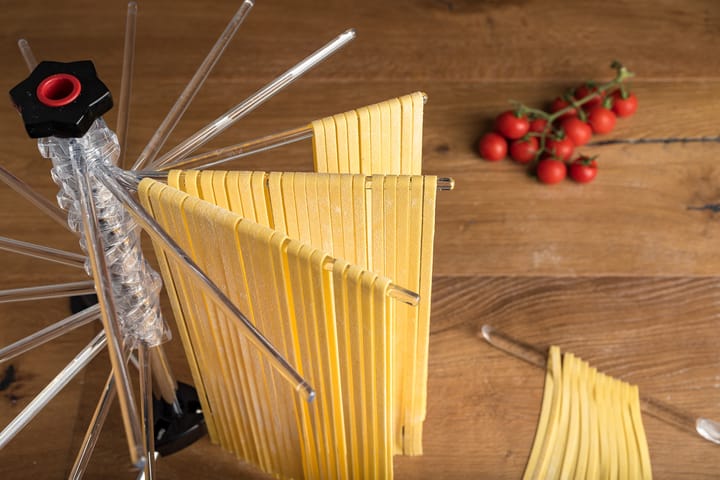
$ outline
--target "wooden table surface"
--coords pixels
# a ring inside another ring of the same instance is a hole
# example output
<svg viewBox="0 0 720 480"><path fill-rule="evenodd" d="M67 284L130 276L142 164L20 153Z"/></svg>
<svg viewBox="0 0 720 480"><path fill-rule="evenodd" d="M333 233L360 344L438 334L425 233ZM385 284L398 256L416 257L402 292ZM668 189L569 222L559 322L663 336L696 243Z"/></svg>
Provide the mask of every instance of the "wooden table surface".
<svg viewBox="0 0 720 480"><path fill-rule="evenodd" d="M168 143L171 147L349 26L357 28L358 39L217 139L208 149L307 124L310 120L421 89L428 93L424 137L424 173L455 177L456 190L438 195L428 409L422 457L395 457L396 478L518 478L527 460L540 408L543 372L482 343L477 332L486 323L539 346L559 345L611 374L639 385L642 392L697 415L720 419L719 247L720 163L720 4L714 0L506 1L439 0L298 2L260 0ZM567 182L551 187L539 185L512 162L488 163L477 158L473 145L511 98L540 108L566 88L588 79L608 80L612 59L619 59L638 75L632 84L640 100L639 112L604 138L626 140L659 139L652 143L619 143L582 149L601 158L598 179L587 187ZM141 2L128 156L137 156L240 2L165 1ZM125 2L4 0L0 42L4 88L8 89L28 74L14 44L19 37L28 38L38 58L65 61L90 58L110 88L118 97ZM65 478L110 367L103 353L0 454L0 478ZM720 477L720 447L647 416L643 417L656 478L692 479ZM13 361L17 379L0 393L0 421L5 425L94 334L94 327L85 327ZM48 166L26 134L16 113L8 104L0 110L0 163L52 200L56 192ZM262 478L259 474L205 440L159 463L160 478ZM1 186L0 234L78 252L77 239ZM6 344L68 315L64 300L0 305L0 345ZM82 272L2 252L0 289L84 279ZM117 408L104 429L88 478L131 479ZM238 161L234 168L295 171L312 169L311 145L307 141ZM179 379L191 381L177 337L168 347ZM661 141L717 137L703 142ZM115 126L115 109L105 117Z"/></svg>

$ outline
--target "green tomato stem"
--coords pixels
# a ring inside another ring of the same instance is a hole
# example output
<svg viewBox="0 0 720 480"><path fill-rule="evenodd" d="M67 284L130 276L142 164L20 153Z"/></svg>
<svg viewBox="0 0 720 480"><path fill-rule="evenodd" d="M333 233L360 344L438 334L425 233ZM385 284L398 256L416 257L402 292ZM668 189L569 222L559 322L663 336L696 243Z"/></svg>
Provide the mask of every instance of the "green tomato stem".
<svg viewBox="0 0 720 480"><path fill-rule="evenodd" d="M540 157L545 150L546 143L548 136L555 138L560 138L559 133L553 131L552 124L560 117L574 110L577 111L579 118L583 121L587 121L587 116L581 107L592 100L598 98L602 98L603 94L611 90L615 89L619 86L623 99L628 94L623 84L624 81L635 76L634 72L631 72L619 62L613 61L610 67L616 70L616 76L608 82L596 86L596 90L591 94L578 100L569 95L569 106L552 113L548 113L543 110L529 107L518 101L514 100L510 100L518 116L527 115L533 118L540 118L546 120L547 124L545 129L542 133L534 132L528 132L527 137L539 137L539 148L533 160L530 164L530 168L534 168L539 161Z"/></svg>

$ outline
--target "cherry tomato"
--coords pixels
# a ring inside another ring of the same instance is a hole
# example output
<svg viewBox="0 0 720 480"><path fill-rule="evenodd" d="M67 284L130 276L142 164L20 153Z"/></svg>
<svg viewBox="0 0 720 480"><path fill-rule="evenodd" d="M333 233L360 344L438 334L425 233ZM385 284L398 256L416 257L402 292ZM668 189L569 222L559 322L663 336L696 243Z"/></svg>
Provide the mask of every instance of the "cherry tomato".
<svg viewBox="0 0 720 480"><path fill-rule="evenodd" d="M486 160L494 162L501 160L507 156L507 149L508 151L507 141L500 134L490 132L484 135L480 139L478 147L481 157Z"/></svg>
<svg viewBox="0 0 720 480"><path fill-rule="evenodd" d="M575 181L579 183L589 183L597 176L597 164L594 159L584 156L580 156L571 163L569 167L569 176Z"/></svg>
<svg viewBox="0 0 720 480"><path fill-rule="evenodd" d="M615 91L612 95L613 102L612 111L619 117L628 117L634 114L638 107L638 101L636 95L630 91L626 98L622 98L622 95L620 91Z"/></svg>
<svg viewBox="0 0 720 480"><path fill-rule="evenodd" d="M562 161L551 159L545 159L538 162L536 173L540 182L547 184L555 184L561 181L566 177L567 171L566 165Z"/></svg>
<svg viewBox="0 0 720 480"><path fill-rule="evenodd" d="M549 110L553 113L557 112L569 106L571 104L559 96L552 103ZM578 115L577 110L573 109L560 116L560 119L569 118Z"/></svg>
<svg viewBox="0 0 720 480"><path fill-rule="evenodd" d="M601 106L596 106L588 112L588 122L592 128L593 132L599 134L604 134L612 131L616 122L616 115L610 110Z"/></svg>
<svg viewBox="0 0 720 480"><path fill-rule="evenodd" d="M576 117L563 119L559 126L564 130L566 137L570 139L575 146L585 145L590 139L592 135L592 128L585 122Z"/></svg>
<svg viewBox="0 0 720 480"><path fill-rule="evenodd" d="M584 84L575 89L574 98L579 101L589 96L596 94L597 90L597 87L588 85L589 84ZM588 111L594 107L602 104L604 98L604 94L599 94L592 98L582 105L582 108L587 111Z"/></svg>
<svg viewBox="0 0 720 480"><path fill-rule="evenodd" d="M543 133L547 127L547 120L541 118L537 118L530 121L529 127L529 131L537 133Z"/></svg>
<svg viewBox="0 0 720 480"><path fill-rule="evenodd" d="M529 129L529 122L526 116L518 116L512 111L507 111L500 114L496 119L496 131L498 132L506 138L512 140L520 138L527 134Z"/></svg>
<svg viewBox="0 0 720 480"><path fill-rule="evenodd" d="M571 158L574 148L572 140L566 137L562 139L555 139L551 138L547 139L545 146L545 150L554 158L559 160L566 161Z"/></svg>
<svg viewBox="0 0 720 480"><path fill-rule="evenodd" d="M510 144L509 152L512 159L519 163L524 164L528 163L534 159L539 147L539 143L537 137L529 137L526 139L520 139L512 141Z"/></svg>

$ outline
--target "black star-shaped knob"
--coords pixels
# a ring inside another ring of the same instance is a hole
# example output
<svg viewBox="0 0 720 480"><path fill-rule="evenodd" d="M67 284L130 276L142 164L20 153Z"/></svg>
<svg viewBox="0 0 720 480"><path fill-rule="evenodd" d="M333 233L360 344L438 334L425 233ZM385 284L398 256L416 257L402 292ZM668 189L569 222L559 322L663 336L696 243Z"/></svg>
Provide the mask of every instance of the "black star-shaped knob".
<svg viewBox="0 0 720 480"><path fill-rule="evenodd" d="M112 108L113 103L110 91L98 77L93 63L87 60L68 63L45 61L38 64L29 77L9 91L12 101L21 114L29 137L36 138L52 136L63 137L82 137L96 119Z"/></svg>

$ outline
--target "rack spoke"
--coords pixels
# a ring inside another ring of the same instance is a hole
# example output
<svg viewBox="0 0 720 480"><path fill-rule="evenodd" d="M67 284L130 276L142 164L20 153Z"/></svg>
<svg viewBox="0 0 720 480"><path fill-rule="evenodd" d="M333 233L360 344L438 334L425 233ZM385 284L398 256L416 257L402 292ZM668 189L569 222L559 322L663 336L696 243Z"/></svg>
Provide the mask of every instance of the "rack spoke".
<svg viewBox="0 0 720 480"><path fill-rule="evenodd" d="M122 338L112 291L112 284L107 266L95 208L91 197L92 187L92 179L84 159L81 147L71 140L70 156L78 176L78 189L85 239L102 315L103 326L108 338L108 350L116 385L131 460L136 467L143 468L145 463L140 421L122 349Z"/></svg>
<svg viewBox="0 0 720 480"><path fill-rule="evenodd" d="M67 215L62 209L52 204L28 185L5 168L0 165L0 180L34 205L44 213L68 230L70 229L67 223Z"/></svg>
<svg viewBox="0 0 720 480"><path fill-rule="evenodd" d="M340 35L256 92L248 98L197 132L156 161L150 164L154 167L159 167L186 156L218 135L237 121L241 119L299 78L305 73L329 57L355 38L355 31L351 28Z"/></svg>
<svg viewBox="0 0 720 480"><path fill-rule="evenodd" d="M106 346L106 338L104 332L100 332L36 397L25 407L21 413L16 416L0 434L0 450L26 426L75 376L83 368Z"/></svg>
<svg viewBox="0 0 720 480"><path fill-rule="evenodd" d="M204 83L208 75L219 59L254 4L252 0L245 0L241 5L220 36L179 97L132 167L133 170L140 169L153 162L162 147L178 122Z"/></svg>
<svg viewBox="0 0 720 480"><path fill-rule="evenodd" d="M118 104L118 109L117 126L116 131L120 148L120 153L116 160L116 164L123 165L126 154L127 138L127 134L129 122L129 114L130 100L132 88L132 78L134 65L137 12L137 3L134 1L129 1L127 10L123 62L122 68L120 96Z"/></svg>
<svg viewBox="0 0 720 480"><path fill-rule="evenodd" d="M79 282L73 282L56 284L12 289L0 290L0 303L5 303L37 300L75 296L91 294L95 293L94 283L91 281L81 281Z"/></svg>
<svg viewBox="0 0 720 480"><path fill-rule="evenodd" d="M0 348L0 363L5 362L28 351L38 347L56 338L100 318L100 309L98 305L94 305L36 332L3 348Z"/></svg>
<svg viewBox="0 0 720 480"><path fill-rule="evenodd" d="M66 265L78 268L84 268L85 260L87 258L82 255L45 246L22 241L0 236L0 250L9 251L15 253Z"/></svg>

